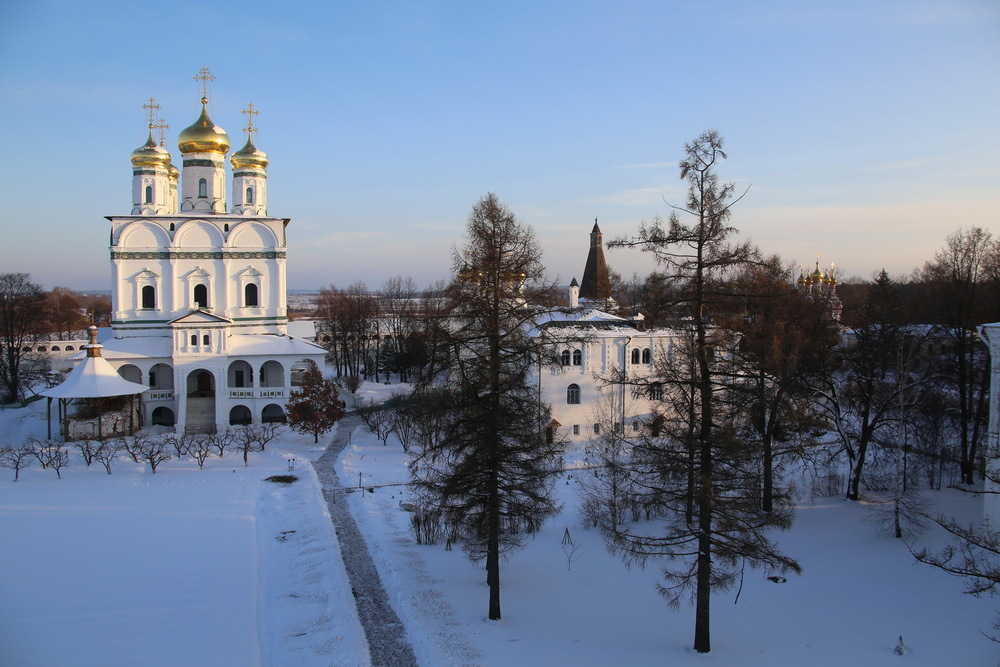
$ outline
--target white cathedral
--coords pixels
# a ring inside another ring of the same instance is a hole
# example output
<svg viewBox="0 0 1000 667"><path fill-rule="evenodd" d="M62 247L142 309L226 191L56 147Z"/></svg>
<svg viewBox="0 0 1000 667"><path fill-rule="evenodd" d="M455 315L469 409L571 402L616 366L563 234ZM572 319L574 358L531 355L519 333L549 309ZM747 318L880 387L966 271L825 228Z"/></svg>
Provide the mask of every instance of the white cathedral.
<svg viewBox="0 0 1000 667"><path fill-rule="evenodd" d="M245 146L231 155L232 204L227 204L226 156L230 149L229 135L209 118L206 82L212 78L205 68L197 78L202 81L201 113L196 122L180 132L177 146L183 161L178 171L163 144L163 123L154 124L155 101L147 103L149 126L148 142L132 152L132 214L111 217L110 254L112 270L112 339L104 341L103 357L127 380L149 385L141 398L142 423L148 425L173 425L188 432L205 432L223 425L282 420L287 398L301 371L310 364L323 365L324 350L310 342L288 336L286 306L286 228L290 220L267 215L267 156L253 145L255 108L248 104ZM161 128L160 144L154 140L153 129Z"/></svg>

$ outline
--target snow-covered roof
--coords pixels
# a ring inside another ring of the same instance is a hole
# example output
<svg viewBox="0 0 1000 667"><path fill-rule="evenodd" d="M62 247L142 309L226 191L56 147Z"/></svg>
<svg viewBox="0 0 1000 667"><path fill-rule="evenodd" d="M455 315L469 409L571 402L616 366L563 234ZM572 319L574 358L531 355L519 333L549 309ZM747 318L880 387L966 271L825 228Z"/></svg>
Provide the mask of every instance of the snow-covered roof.
<svg viewBox="0 0 1000 667"><path fill-rule="evenodd" d="M228 342L230 356L243 356L260 355L265 356L288 355L322 355L327 352L324 348L304 340L285 335L269 335L265 334L251 335L232 336Z"/></svg>
<svg viewBox="0 0 1000 667"><path fill-rule="evenodd" d="M88 355L69 374L61 384L39 393L50 398L93 398L140 394L150 389L147 385L129 381L121 377L115 369L101 355L102 346L97 343L97 327L90 327L90 343L84 347Z"/></svg>

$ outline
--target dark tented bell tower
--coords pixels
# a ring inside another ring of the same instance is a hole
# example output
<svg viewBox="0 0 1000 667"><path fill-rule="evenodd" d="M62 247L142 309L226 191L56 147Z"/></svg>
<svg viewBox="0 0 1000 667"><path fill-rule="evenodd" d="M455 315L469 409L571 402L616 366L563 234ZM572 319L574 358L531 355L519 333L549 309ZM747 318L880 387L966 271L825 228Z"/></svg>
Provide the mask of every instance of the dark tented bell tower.
<svg viewBox="0 0 1000 667"><path fill-rule="evenodd" d="M590 236L590 248L580 288L580 298L595 301L604 301L611 298L611 288L608 269L603 249L603 236L595 218L595 223Z"/></svg>

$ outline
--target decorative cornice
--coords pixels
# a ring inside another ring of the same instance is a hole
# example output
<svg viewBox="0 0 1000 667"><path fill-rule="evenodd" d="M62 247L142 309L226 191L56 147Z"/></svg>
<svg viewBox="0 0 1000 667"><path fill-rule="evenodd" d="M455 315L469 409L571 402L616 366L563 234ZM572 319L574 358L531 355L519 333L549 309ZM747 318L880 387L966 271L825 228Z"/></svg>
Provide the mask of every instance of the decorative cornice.
<svg viewBox="0 0 1000 667"><path fill-rule="evenodd" d="M286 259L286 251L147 251L143 252L127 251L119 251L111 250L111 260L161 259Z"/></svg>
<svg viewBox="0 0 1000 667"><path fill-rule="evenodd" d="M185 159L183 162L183 167L216 167L225 162L221 157L218 161L207 159Z"/></svg>
<svg viewBox="0 0 1000 667"><path fill-rule="evenodd" d="M267 178L265 170L256 171L252 171L242 170L237 172L233 172L232 176L235 178L238 177L253 177L265 179Z"/></svg>

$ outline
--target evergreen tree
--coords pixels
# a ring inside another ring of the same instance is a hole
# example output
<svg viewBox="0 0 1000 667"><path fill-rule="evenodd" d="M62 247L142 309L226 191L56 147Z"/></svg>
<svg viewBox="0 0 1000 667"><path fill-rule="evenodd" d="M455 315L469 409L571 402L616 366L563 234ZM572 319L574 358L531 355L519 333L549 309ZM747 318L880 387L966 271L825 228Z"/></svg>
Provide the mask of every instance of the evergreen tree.
<svg viewBox="0 0 1000 667"><path fill-rule="evenodd" d="M455 277L447 291L452 324L444 333L448 352L440 357L431 382L421 387L423 409L437 413L434 429L428 429L411 466L415 487L426 510L440 511L450 529L462 542L467 555L475 562L486 560L490 620L500 620L500 555L521 546L526 533L533 532L558 509L552 498L553 474L559 470L559 452L554 442L547 442L544 431L548 411L540 406L532 377L541 356L538 339L532 335L536 312L526 305L525 292L544 288L540 251L532 229L520 222L491 192L474 206L468 220L466 246L454 256Z"/></svg>

